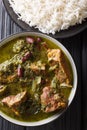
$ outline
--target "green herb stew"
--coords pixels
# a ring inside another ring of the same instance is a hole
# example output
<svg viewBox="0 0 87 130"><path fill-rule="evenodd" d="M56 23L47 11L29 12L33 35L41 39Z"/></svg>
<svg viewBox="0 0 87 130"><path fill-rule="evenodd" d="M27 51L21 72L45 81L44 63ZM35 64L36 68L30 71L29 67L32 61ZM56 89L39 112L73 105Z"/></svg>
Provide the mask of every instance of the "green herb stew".
<svg viewBox="0 0 87 130"><path fill-rule="evenodd" d="M49 117L56 113L57 113L63 110L67 107L68 103L68 99L70 92L72 88L73 78L71 67L69 62L67 58L60 48L56 45L48 40L44 39L45 38L31 36L28 36L24 37L20 37L9 42L0 48L0 110L6 114L18 120L27 121L38 121Z"/></svg>

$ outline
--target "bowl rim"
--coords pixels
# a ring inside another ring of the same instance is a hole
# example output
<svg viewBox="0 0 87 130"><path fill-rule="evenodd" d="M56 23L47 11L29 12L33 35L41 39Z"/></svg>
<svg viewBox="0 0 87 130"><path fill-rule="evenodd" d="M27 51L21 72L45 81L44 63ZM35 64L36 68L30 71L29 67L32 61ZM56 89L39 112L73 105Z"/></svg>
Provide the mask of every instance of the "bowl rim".
<svg viewBox="0 0 87 130"><path fill-rule="evenodd" d="M59 47L64 53L67 57L70 63L73 73L73 87L71 91L70 95L68 99L69 100L67 108L60 113L57 113L52 116L42 120L33 122L28 122L20 121L16 119L14 119L11 117L7 115L1 111L0 112L0 116L1 116L5 119L15 124L23 126L38 126L46 124L53 121L58 118L68 109L74 98L76 93L77 87L77 71L76 66L72 57L68 50L64 47L64 45L55 39L45 34L35 32L31 32L25 31L26 32L22 32L16 33L11 35L6 38L2 39L2 41L0 41L0 47L6 44L10 41L21 36L29 36L27 35L32 36L39 36L43 38L43 37L50 40L51 41L58 46L59 46Z"/></svg>

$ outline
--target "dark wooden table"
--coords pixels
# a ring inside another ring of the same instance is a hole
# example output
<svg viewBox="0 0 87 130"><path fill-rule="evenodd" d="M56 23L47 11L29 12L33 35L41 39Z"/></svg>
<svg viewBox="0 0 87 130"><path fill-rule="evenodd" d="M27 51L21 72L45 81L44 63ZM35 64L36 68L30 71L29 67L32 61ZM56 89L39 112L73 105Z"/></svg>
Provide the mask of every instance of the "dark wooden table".
<svg viewBox="0 0 87 130"><path fill-rule="evenodd" d="M71 54L75 62L77 68L78 74L78 87L75 98L74 99L71 105L67 111L58 119L46 125L41 126L37 127L25 127L16 125L11 123L7 121L1 117L0 118L0 130L87 130L87 28L86 30L77 35L70 38L64 39L58 39L69 51ZM0 0L0 40L1 40L14 33L23 31L21 28L16 25L8 15L3 5L2 0Z"/></svg>

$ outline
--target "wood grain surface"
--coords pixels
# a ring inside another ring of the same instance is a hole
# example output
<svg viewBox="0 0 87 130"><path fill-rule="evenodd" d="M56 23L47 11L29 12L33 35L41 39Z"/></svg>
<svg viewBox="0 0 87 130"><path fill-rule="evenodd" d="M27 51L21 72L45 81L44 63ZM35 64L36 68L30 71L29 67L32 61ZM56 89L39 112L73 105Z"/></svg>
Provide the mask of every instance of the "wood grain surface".
<svg viewBox="0 0 87 130"><path fill-rule="evenodd" d="M73 37L65 39L58 39L69 51L71 54L75 62L77 68L78 74L78 86L76 94L74 99L72 103L66 112L58 119L46 125L41 126L37 127L25 127L16 125L7 121L1 117L0 118L0 130L87 130L87 94L87 30L86 30L81 33ZM19 32L24 31L14 23L7 13L3 5L2 0L0 0L0 40L1 40L14 33L15 33Z"/></svg>

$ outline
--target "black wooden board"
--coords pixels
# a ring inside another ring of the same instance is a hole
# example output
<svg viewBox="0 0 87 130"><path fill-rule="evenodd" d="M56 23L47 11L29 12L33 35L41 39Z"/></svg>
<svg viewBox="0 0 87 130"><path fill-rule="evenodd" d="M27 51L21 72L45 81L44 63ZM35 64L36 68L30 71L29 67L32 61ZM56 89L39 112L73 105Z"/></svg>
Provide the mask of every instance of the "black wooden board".
<svg viewBox="0 0 87 130"><path fill-rule="evenodd" d="M58 119L46 125L41 126L37 127L25 127L16 125L7 121L1 117L0 118L0 130L87 130L87 100L86 102L87 96L87 30L83 31L85 32L80 33L77 35L70 38L62 39L58 39L69 51L71 54L75 62L77 68L78 74L78 88L74 99L71 105L65 113ZM7 37L9 35L17 32L25 31L22 29L17 25L13 22L7 13L3 5L2 0L0 0L0 40Z"/></svg>

